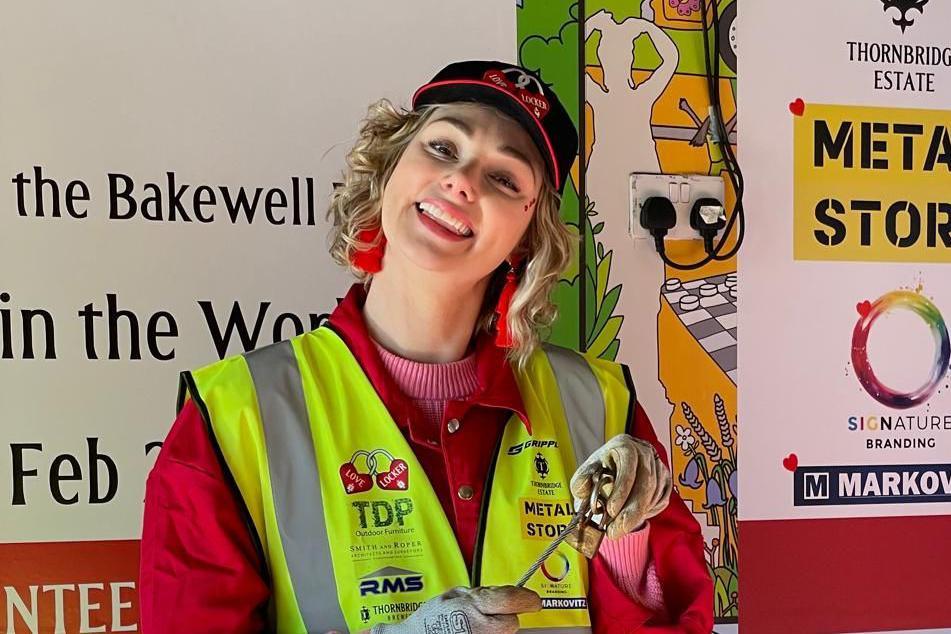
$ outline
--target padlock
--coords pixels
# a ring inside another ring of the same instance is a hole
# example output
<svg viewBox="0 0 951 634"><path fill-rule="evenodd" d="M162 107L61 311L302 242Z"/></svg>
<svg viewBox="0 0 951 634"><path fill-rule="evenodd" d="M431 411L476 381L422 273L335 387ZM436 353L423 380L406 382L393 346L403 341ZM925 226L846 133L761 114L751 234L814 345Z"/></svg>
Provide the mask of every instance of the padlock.
<svg viewBox="0 0 951 634"><path fill-rule="evenodd" d="M599 548L605 534L604 529L590 519L590 517L585 517L579 523L565 538L565 542L577 550L588 559L593 559Z"/></svg>
<svg viewBox="0 0 951 634"><path fill-rule="evenodd" d="M593 559L599 548L604 536L608 518L606 501L613 487L614 479L613 475L604 471L599 471L595 476L590 499L585 501L581 510L583 513L577 526L566 536L565 541L588 559ZM600 522L595 522L594 517L600 514Z"/></svg>

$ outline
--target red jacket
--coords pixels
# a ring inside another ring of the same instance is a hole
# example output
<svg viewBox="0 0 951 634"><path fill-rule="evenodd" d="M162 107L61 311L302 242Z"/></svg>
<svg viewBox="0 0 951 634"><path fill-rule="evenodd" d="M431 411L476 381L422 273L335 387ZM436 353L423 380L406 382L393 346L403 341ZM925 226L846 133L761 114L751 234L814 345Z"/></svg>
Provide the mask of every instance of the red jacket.
<svg viewBox="0 0 951 634"><path fill-rule="evenodd" d="M139 583L141 628L147 634L166 632L263 632L267 622L267 606L270 593L268 575L243 503L219 458L214 438L191 401L179 413L147 481ZM464 402L449 402L444 421L454 417L463 423L452 436L426 426L409 399L404 398L384 369L362 318L363 288L356 284L330 317L329 323L344 339L413 448L446 511L467 562L471 562L481 500L481 488L504 421L514 413L527 422L512 371L504 359L504 353L483 336L475 344L481 392ZM650 549L670 615L652 613L625 594L598 556L592 562L590 599L595 632L610 634L635 631L649 633L683 632L708 634L712 629L713 588L707 569L699 526L678 495L673 492L668 508L651 521ZM628 432L653 444L666 464L667 458L642 408L637 405ZM450 492L462 483L472 485L476 494L469 500L461 500Z"/></svg>

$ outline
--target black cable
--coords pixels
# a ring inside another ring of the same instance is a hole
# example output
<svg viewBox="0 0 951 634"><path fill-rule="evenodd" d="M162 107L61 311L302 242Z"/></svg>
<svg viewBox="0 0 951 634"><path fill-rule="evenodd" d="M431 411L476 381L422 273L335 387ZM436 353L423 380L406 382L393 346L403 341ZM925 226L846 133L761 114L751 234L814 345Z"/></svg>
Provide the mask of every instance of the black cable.
<svg viewBox="0 0 951 634"><path fill-rule="evenodd" d="M583 307L587 306L587 254L588 198L586 173L587 169L586 144L586 68L585 61L586 7L585 0L578 0L578 7L578 107L579 163L577 195L579 212L578 225L580 239L578 256L579 270L579 288L578 293L579 305ZM581 309L579 316L579 341L578 350L585 352L588 348L586 311Z"/></svg>
<svg viewBox="0 0 951 634"><path fill-rule="evenodd" d="M649 231L654 240L655 249L665 263L672 267L684 270L690 270L698 268L711 261L713 256L712 252L708 253L707 257L700 261L689 264L676 263L667 256L665 246L664 239L669 230L675 226L677 221L677 213L673 204L667 197L656 196L646 199L641 208L640 221L642 226Z"/></svg>
<svg viewBox="0 0 951 634"><path fill-rule="evenodd" d="M719 89L721 59L718 46L714 46L714 52L711 56L709 39L712 30L715 44L719 44L719 16L716 0L712 0L712 12L708 4L709 0L701 0L702 12L704 55L708 91L713 110L712 123L715 127L717 142L727 168L727 172L736 193L737 198L734 210L714 251L714 257L719 260L727 259L736 253L740 244L739 235L743 232L739 231L737 241L729 255L720 255L734 224L739 221L741 231L745 223L742 204L742 196L744 189L743 177L729 141L729 136L726 130ZM707 13L712 13L712 28L707 22Z"/></svg>
<svg viewBox="0 0 951 634"><path fill-rule="evenodd" d="M679 270L695 270L714 260L722 250L726 239L735 221L735 211L726 226L722 235L715 248L700 260L689 264L675 262L667 256L663 240L664 232L659 236L652 231L655 239L655 247L662 260L670 267ZM714 71L711 67L709 44L710 28L707 23L707 0L702 0L702 13L704 57L708 94L712 107L717 108L719 95L717 88L713 81ZM718 119L713 124L717 126L716 130L722 154L722 148L721 123L722 116L718 114L709 118ZM717 66L716 73L718 77L719 54L716 48L714 52L716 56ZM727 162L727 170L732 180L731 164ZM727 145L729 140L727 136Z"/></svg>
<svg viewBox="0 0 951 634"><path fill-rule="evenodd" d="M715 248L712 252L707 252L706 256L700 260L689 264L675 262L667 256L663 239L666 230L659 236L652 230L652 234L655 239L655 248L665 264L677 270L695 270L711 262L723 247L724 239L728 234L733 224L732 221L726 225L723 235ZM707 24L707 11L706 0L702 0L702 12L704 56L708 93L708 97L713 106L715 93L712 81L712 71L710 62L709 39L709 28ZM643 223L643 212L642 214L642 225Z"/></svg>
<svg viewBox="0 0 951 634"><path fill-rule="evenodd" d="M717 46L714 50L716 57L716 62L711 70L709 62L707 63L708 79L708 85L712 87L712 94L711 103L717 111L717 123L720 133L718 142L728 161L735 170L729 173L739 181L738 189L743 189L743 176L729 140L722 111L722 101L720 97L720 64L722 57ZM713 20L712 29L715 42L719 42L720 35L719 26L719 14L716 1L712 5ZM705 52L709 60L709 43L705 40ZM708 28L704 18L705 32ZM709 0L701 0L705 3Z"/></svg>
<svg viewBox="0 0 951 634"><path fill-rule="evenodd" d="M679 270L693 270L701 267L713 260L727 260L737 253L745 236L745 216L742 203L744 190L743 175L729 140L729 135L726 129L719 90L721 55L719 49L719 14L716 4L718 0L712 0L712 27L707 23L708 7L708 0L701 0L703 32L704 58L709 99L713 110L712 123L715 127L717 142L726 165L726 170L736 193L736 200L733 211L716 246L702 259L689 265L672 261L666 254L662 237L655 236L655 245L660 256L666 265ZM738 223L736 242L727 254L721 254L733 226ZM711 56L709 40L712 31L714 38L714 50Z"/></svg>
<svg viewBox="0 0 951 634"><path fill-rule="evenodd" d="M736 200L733 211L716 250L715 259L722 261L733 257L739 250L745 236L745 214L743 204L745 185L742 171L734 153L725 124L720 93L720 64L722 60L719 48L720 36L717 0L712 0L712 28L715 46L714 62L712 72L710 68L709 39L709 29L706 22L707 0L702 0L703 12L705 60L707 67L708 86L712 86L711 104L715 110L715 116L718 133L718 143L727 166L727 171L736 194ZM719 254L735 221L738 221L737 241L727 254Z"/></svg>
<svg viewBox="0 0 951 634"><path fill-rule="evenodd" d="M658 246L657 250L663 262L669 266L678 270L694 270L703 267L715 258L711 255L709 255L697 262L685 264L672 261L666 254L665 248L661 246Z"/></svg>

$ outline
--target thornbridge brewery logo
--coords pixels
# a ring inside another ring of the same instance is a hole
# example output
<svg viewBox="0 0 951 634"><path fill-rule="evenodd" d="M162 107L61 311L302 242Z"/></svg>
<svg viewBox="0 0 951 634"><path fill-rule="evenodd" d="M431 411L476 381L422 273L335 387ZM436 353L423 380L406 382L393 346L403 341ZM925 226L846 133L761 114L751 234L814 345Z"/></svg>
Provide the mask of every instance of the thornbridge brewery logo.
<svg viewBox="0 0 951 634"><path fill-rule="evenodd" d="M548 461L546 459L539 451L535 457L534 463L535 469L539 476L543 479L547 478L550 470L549 469Z"/></svg>
<svg viewBox="0 0 951 634"><path fill-rule="evenodd" d="M893 17L892 20L895 25L901 28L903 34L908 27L914 26L915 21L912 12L917 11L919 15L923 15L924 6L928 3L929 0L881 0L883 7L883 11L887 14L892 14L899 13L898 17Z"/></svg>

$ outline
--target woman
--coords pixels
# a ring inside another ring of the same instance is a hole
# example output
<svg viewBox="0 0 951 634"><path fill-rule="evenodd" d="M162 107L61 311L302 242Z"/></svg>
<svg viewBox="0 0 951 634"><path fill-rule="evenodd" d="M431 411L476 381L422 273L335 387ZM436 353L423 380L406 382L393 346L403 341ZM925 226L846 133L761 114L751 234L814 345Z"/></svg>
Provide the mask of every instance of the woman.
<svg viewBox="0 0 951 634"><path fill-rule="evenodd" d="M326 323L312 332L183 374L178 416L147 483L140 586L142 631L277 631L513 632L517 627L583 631L708 632L712 629L712 591L698 525L672 489L664 458L624 367L539 343L539 334L555 315L547 296L570 259L571 236L558 217L558 201L578 146L574 127L556 96L531 72L509 64L473 61L450 64L414 94L412 112L397 112L385 101L372 106L350 155L345 182L331 199L332 255L360 278ZM513 584L568 522L578 500L589 499L594 479L604 466L616 474L602 526L608 534L591 560L563 543L522 589Z"/></svg>

